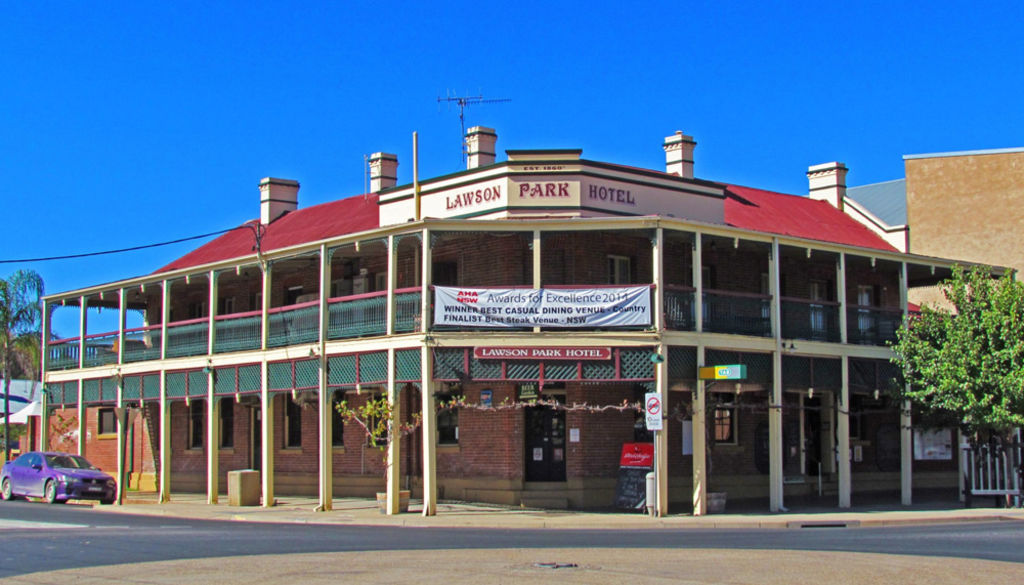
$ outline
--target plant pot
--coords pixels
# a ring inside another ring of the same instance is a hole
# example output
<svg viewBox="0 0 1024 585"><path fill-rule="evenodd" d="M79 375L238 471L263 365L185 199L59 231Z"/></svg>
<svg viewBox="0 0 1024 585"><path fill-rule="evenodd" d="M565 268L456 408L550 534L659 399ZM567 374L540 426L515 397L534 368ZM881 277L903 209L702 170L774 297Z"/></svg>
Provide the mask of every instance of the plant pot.
<svg viewBox="0 0 1024 585"><path fill-rule="evenodd" d="M411 493L409 490L399 490L399 512L402 513L408 512L409 504ZM379 512L383 514L387 513L387 492L376 492L376 499Z"/></svg>
<svg viewBox="0 0 1024 585"><path fill-rule="evenodd" d="M709 492L707 495L707 514L721 514L725 512L727 496L727 492Z"/></svg>

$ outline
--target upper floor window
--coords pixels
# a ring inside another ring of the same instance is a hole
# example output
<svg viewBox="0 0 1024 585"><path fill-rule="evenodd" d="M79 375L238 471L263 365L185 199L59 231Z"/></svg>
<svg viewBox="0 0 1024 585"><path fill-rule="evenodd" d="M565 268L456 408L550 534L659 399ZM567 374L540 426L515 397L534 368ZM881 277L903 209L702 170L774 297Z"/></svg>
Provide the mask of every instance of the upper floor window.
<svg viewBox="0 0 1024 585"><path fill-rule="evenodd" d="M631 260L629 257L614 255L608 255L608 284L631 284Z"/></svg>

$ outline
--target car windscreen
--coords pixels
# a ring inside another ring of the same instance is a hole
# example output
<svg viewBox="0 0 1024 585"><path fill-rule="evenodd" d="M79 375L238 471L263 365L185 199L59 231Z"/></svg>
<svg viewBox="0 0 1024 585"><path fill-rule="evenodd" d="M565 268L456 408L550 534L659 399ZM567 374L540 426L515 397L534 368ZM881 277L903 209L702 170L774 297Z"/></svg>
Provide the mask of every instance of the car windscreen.
<svg viewBox="0 0 1024 585"><path fill-rule="evenodd" d="M83 457L72 455L53 455L47 457L47 462L50 468L84 469L95 469L94 466Z"/></svg>

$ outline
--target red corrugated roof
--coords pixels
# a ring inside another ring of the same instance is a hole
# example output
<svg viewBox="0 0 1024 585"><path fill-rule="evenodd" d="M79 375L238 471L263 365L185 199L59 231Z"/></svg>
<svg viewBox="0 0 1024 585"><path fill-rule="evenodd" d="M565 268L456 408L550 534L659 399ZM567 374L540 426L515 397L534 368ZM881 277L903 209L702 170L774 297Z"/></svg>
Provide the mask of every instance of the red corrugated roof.
<svg viewBox="0 0 1024 585"><path fill-rule="evenodd" d="M266 226L262 248L266 252L300 244L372 229L379 228L378 195L360 195L289 212ZM259 222L255 219L209 242L156 271L158 273L252 255L255 241L253 230L245 226Z"/></svg>
<svg viewBox="0 0 1024 585"><path fill-rule="evenodd" d="M896 249L868 228L826 202L814 200L807 197L791 195L733 185L726 185L725 220L728 225L749 230L771 233L827 242L896 252Z"/></svg>

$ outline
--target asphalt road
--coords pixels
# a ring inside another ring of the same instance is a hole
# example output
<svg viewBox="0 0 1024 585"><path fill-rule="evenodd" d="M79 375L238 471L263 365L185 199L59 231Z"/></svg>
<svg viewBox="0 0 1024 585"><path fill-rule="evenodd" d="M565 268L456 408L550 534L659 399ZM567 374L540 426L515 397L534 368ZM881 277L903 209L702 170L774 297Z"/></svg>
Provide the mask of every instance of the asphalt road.
<svg viewBox="0 0 1024 585"><path fill-rule="evenodd" d="M364 553L370 551L409 551L408 558L415 558L424 551L495 551L476 557L482 560L502 558L504 568L550 562L573 562L571 558L604 558L593 551L634 549L647 550L641 556L661 556L656 550L678 555L686 551L717 551L750 560L766 551L869 554L932 557L1002 561L1021 564L1000 570L1020 571L1018 583L1024 582L1024 523L1011 521L866 528L738 529L557 530L522 530L471 528L432 528L232 522L102 513L86 507L45 505L18 501L0 503L0 579L22 577L41 571L81 571L98 567L195 559L250 558L277 555L297 555L315 553ZM43 583L51 581L35 579L21 582ZM430 565L420 565L419 571L431 570ZM225 560L215 564L223 569Z"/></svg>

